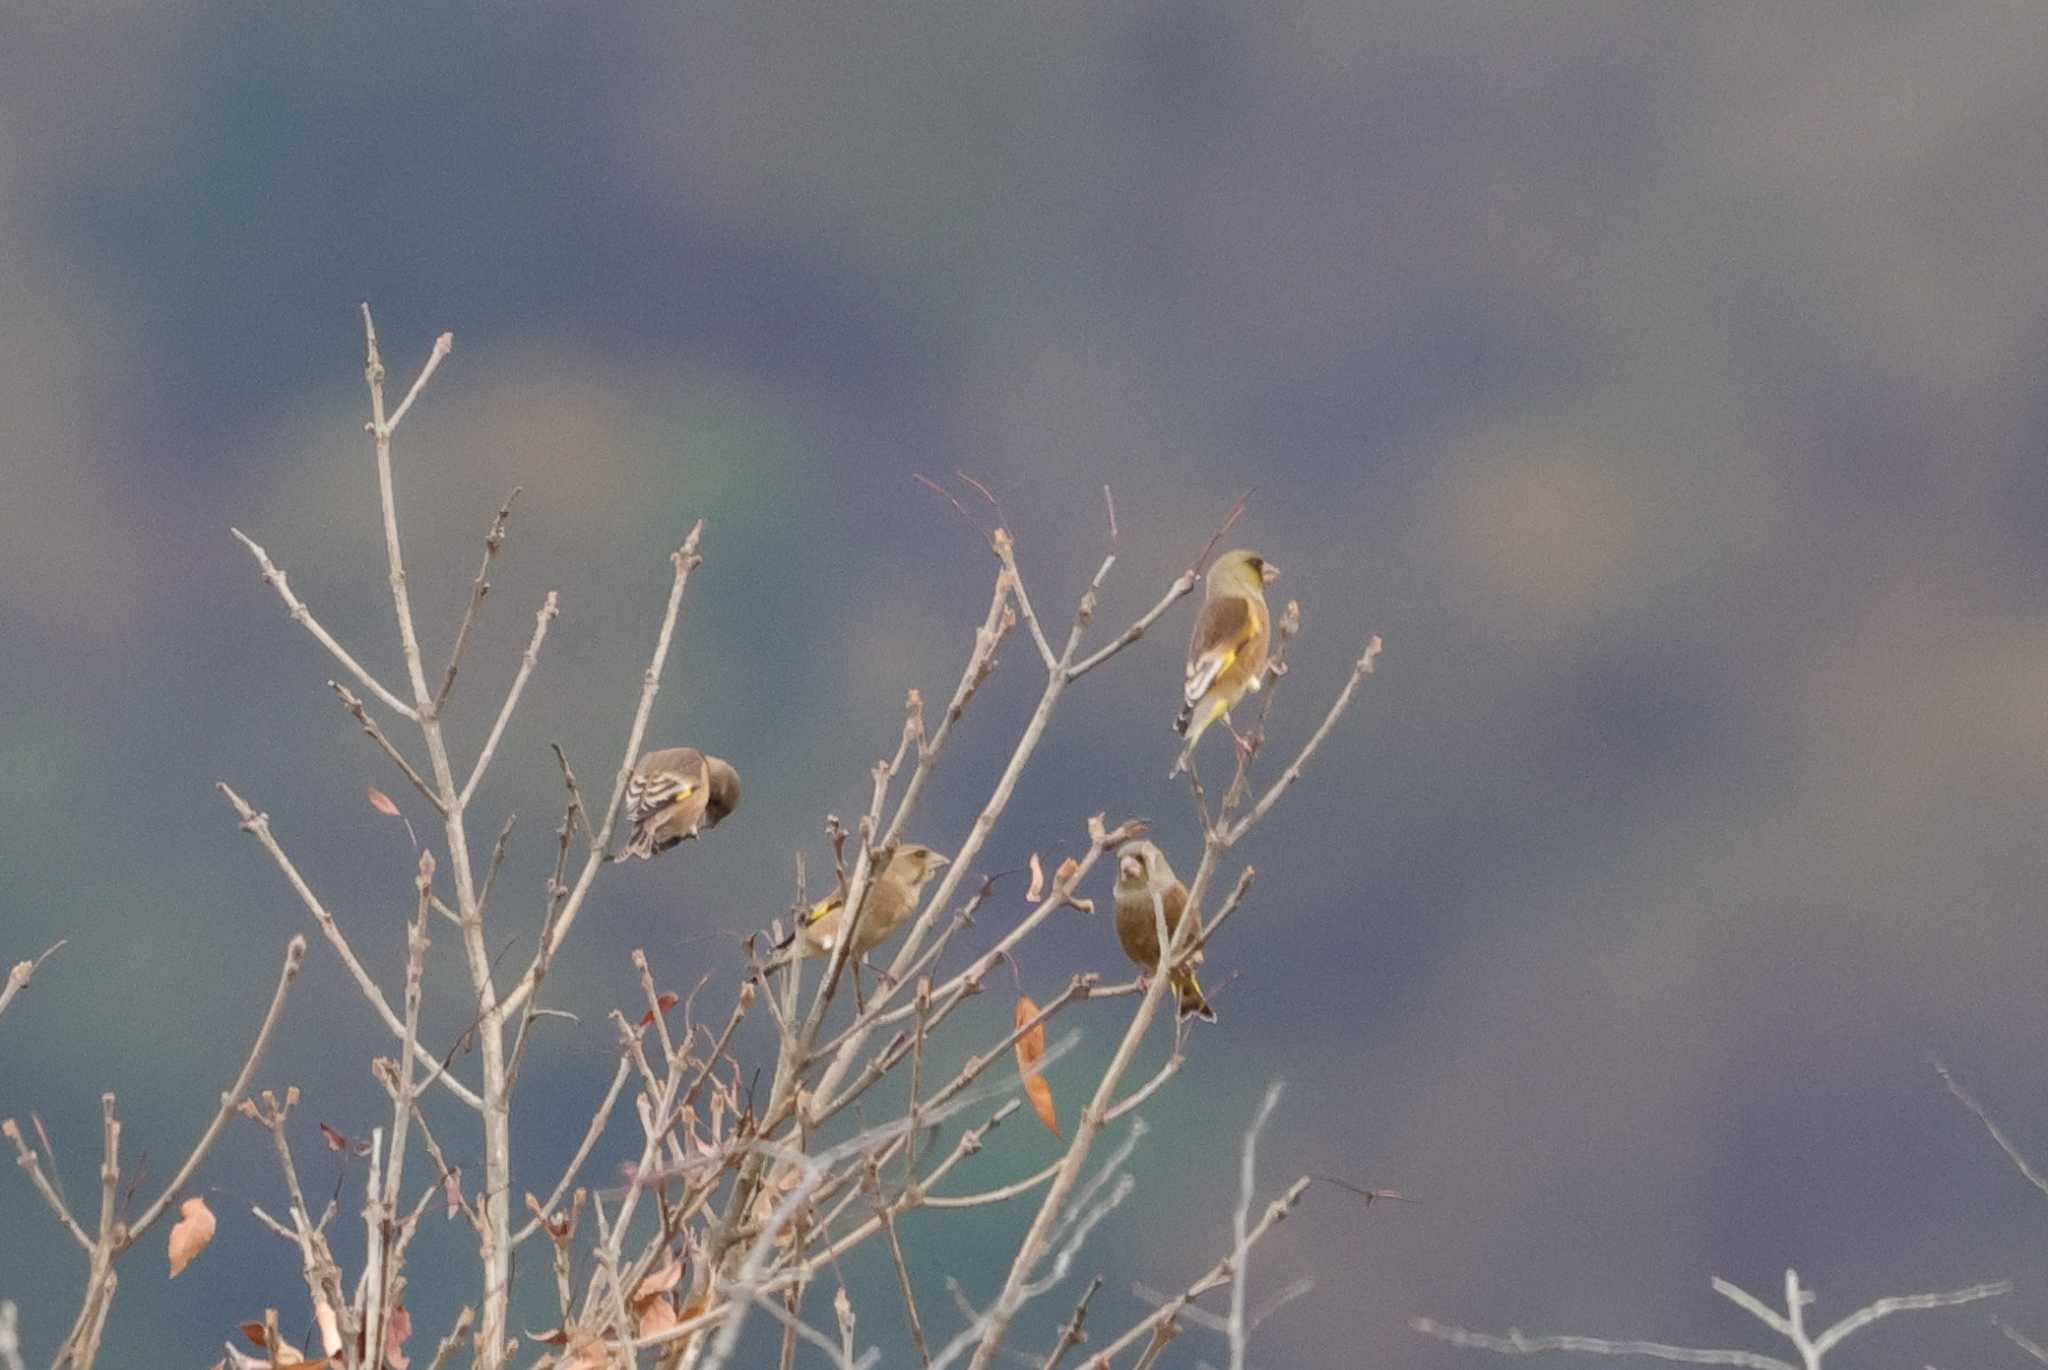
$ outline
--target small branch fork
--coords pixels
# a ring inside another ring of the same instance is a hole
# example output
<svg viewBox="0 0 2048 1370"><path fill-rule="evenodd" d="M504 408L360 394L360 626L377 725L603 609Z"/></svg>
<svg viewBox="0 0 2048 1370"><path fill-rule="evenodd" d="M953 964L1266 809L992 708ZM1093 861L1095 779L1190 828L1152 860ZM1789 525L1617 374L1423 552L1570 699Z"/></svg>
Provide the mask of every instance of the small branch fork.
<svg viewBox="0 0 2048 1370"><path fill-rule="evenodd" d="M1653 1342L1568 1336L1530 1336L1511 1329L1505 1336L1470 1331L1417 1316L1410 1324L1417 1331L1456 1345L1512 1354L1563 1351L1602 1355L1638 1356L1696 1364L1740 1366L1752 1370L1820 1370L1826 1355L1851 1336L1893 1313L1951 1307L2005 1295L2013 1289L2009 1281L1988 1282L1953 1291L1882 1298L1854 1312L1815 1335L1806 1329L1805 1310L1814 1300L1813 1291L1802 1288L1796 1271L1786 1270L1784 1290L1785 1308L1782 1313L1731 1282L1715 1277L1712 1288L1791 1343L1798 1360L1788 1360L1747 1350L1691 1348Z"/></svg>

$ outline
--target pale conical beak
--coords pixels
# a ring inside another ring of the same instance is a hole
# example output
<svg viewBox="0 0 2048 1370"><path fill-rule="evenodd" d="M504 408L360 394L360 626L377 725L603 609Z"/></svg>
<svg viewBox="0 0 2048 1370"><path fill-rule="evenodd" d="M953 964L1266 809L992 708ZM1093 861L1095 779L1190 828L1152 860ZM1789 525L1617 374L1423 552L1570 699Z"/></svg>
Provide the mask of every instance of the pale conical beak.
<svg viewBox="0 0 2048 1370"><path fill-rule="evenodd" d="M1261 578L1263 583L1267 585L1275 583L1280 577L1280 568L1270 563L1263 563L1261 571Z"/></svg>

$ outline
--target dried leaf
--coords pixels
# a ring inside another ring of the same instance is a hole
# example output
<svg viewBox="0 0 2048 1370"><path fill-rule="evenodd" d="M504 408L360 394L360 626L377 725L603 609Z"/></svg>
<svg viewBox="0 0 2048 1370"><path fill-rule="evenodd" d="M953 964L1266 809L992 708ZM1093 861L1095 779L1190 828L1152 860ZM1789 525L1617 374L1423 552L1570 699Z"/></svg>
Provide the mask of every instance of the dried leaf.
<svg viewBox="0 0 2048 1370"><path fill-rule="evenodd" d="M634 1303L662 1296L671 1292L678 1286L683 1272L683 1263L680 1257L672 1257L664 1265L648 1273L635 1288L632 1297Z"/></svg>
<svg viewBox="0 0 2048 1370"><path fill-rule="evenodd" d="M366 799L376 811L388 817L397 818L402 816L399 806L385 793L375 787L365 786Z"/></svg>
<svg viewBox="0 0 2048 1370"><path fill-rule="evenodd" d="M671 1302L665 1297L656 1297L635 1305L635 1333L637 1337L646 1338L668 1330L677 1325L680 1320Z"/></svg>
<svg viewBox="0 0 2048 1370"><path fill-rule="evenodd" d="M446 1217L451 1220L459 1214L462 1204L462 1194L460 1186L460 1169L452 1169L444 1176L443 1183Z"/></svg>
<svg viewBox="0 0 2048 1370"><path fill-rule="evenodd" d="M537 1343L558 1346L567 1345L570 1339L570 1334L567 1328L555 1328L540 1332L528 1331L525 1335L529 1340Z"/></svg>
<svg viewBox="0 0 2048 1370"><path fill-rule="evenodd" d="M280 1336L274 1346L269 1343L266 1325L258 1320L239 1323L239 1331L257 1347L270 1353L269 1363L283 1370L320 1370L330 1364L329 1357L307 1362L303 1352Z"/></svg>
<svg viewBox="0 0 2048 1370"><path fill-rule="evenodd" d="M614 1363L611 1344L607 1338L587 1330L578 1330L570 1340L568 1354L560 1364L562 1370L610 1370Z"/></svg>
<svg viewBox="0 0 2048 1370"><path fill-rule="evenodd" d="M1029 863L1031 878L1025 897L1027 902L1035 903L1044 897L1044 873L1039 856L1035 851L1030 854Z"/></svg>
<svg viewBox="0 0 2048 1370"><path fill-rule="evenodd" d="M403 1345L413 1332L409 1311L401 1304L390 1310L386 1325L384 1363L394 1370L408 1370L410 1359L403 1351Z"/></svg>
<svg viewBox="0 0 2048 1370"><path fill-rule="evenodd" d="M679 996L671 992L658 994L657 1001L660 1011L664 1015L680 1002ZM642 1017L639 1024L643 1028L652 1025L655 1020L656 1014L654 1009L649 1009Z"/></svg>
<svg viewBox="0 0 2048 1370"><path fill-rule="evenodd" d="M196 1256L204 1250L215 1235L217 1221L202 1198L195 1196L183 1201L180 1208L181 1217L171 1230L168 1241L169 1275L175 1279Z"/></svg>
<svg viewBox="0 0 2048 1370"><path fill-rule="evenodd" d="M1045 1025L1041 1022L1022 1035L1015 1044L1015 1054L1028 1096L1038 1117L1055 1136L1060 1136L1054 1099L1050 1086L1036 1070L1046 1051ZM1021 1028L1039 1014L1039 1007L1028 996L1020 996L1016 1007L1015 1026Z"/></svg>
<svg viewBox="0 0 2048 1370"><path fill-rule="evenodd" d="M1015 1048L1020 1073L1028 1076L1046 1052L1046 1035L1042 1022L1018 1038ZM1015 1028L1021 1028L1039 1014L1039 1006L1029 997L1020 995L1016 1006L1014 1024Z"/></svg>
<svg viewBox="0 0 2048 1370"><path fill-rule="evenodd" d="M346 1152L350 1146L346 1135L322 1121L318 1126L328 1146L335 1152Z"/></svg>
<svg viewBox="0 0 2048 1370"><path fill-rule="evenodd" d="M1046 1080L1041 1076L1032 1076L1025 1081L1026 1093L1042 1123L1057 1137L1065 1140L1058 1126L1056 1108L1052 1091Z"/></svg>

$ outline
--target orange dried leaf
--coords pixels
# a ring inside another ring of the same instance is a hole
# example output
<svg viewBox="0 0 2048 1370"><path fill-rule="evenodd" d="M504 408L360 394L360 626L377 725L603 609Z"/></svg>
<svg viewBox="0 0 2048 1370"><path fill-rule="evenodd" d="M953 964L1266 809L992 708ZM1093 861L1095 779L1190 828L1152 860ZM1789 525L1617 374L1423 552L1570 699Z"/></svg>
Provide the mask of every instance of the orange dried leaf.
<svg viewBox="0 0 2048 1370"><path fill-rule="evenodd" d="M1015 1050L1021 1074L1029 1075L1045 1054L1046 1044L1044 1024L1041 1022L1017 1039ZM1020 995L1016 1006L1014 1024L1015 1028L1021 1028L1039 1014L1039 1006L1027 996Z"/></svg>
<svg viewBox="0 0 2048 1370"><path fill-rule="evenodd" d="M344 1152L348 1150L349 1144L347 1137L338 1130L321 1121L318 1126L328 1146L335 1152Z"/></svg>
<svg viewBox="0 0 2048 1370"><path fill-rule="evenodd" d="M665 1014L680 1002L679 996L671 992L666 992L659 995L656 1001L662 1014ZM649 1009L642 1017L639 1024L642 1028L652 1025L655 1020L656 1014L654 1009Z"/></svg>
<svg viewBox="0 0 2048 1370"><path fill-rule="evenodd" d="M184 1200L180 1208L181 1217L171 1230L168 1241L169 1275L175 1279L196 1256L204 1250L215 1235L217 1221L202 1198L196 1196Z"/></svg>
<svg viewBox="0 0 2048 1370"><path fill-rule="evenodd" d="M1051 1088L1043 1077L1034 1075L1025 1081L1026 1092L1039 1119L1056 1137L1064 1138L1058 1126L1056 1109Z"/></svg>
<svg viewBox="0 0 2048 1370"><path fill-rule="evenodd" d="M1027 1094L1038 1117L1051 1132L1060 1136L1052 1088L1036 1070L1046 1051L1045 1025L1041 1021L1017 1039L1015 1051L1020 1073L1023 1077ZM1020 996L1016 1007L1015 1026L1021 1028L1039 1015L1039 1007L1028 996Z"/></svg>
<svg viewBox="0 0 2048 1370"><path fill-rule="evenodd" d="M1071 883L1078 874L1080 869L1080 863L1075 858L1069 857L1062 861L1056 872L1055 883L1062 886L1071 887Z"/></svg>
<svg viewBox="0 0 2048 1370"><path fill-rule="evenodd" d="M375 787L365 786L366 799L374 809L385 816L395 818L401 817L400 807L386 794Z"/></svg>
<svg viewBox="0 0 2048 1370"><path fill-rule="evenodd" d="M1034 850L1029 857L1029 866L1031 877L1030 883L1025 895L1026 901L1035 903L1044 896L1044 872L1038 855Z"/></svg>
<svg viewBox="0 0 2048 1370"><path fill-rule="evenodd" d="M267 1331L264 1323L257 1321L246 1321L238 1325L242 1334L260 1349L267 1349Z"/></svg>

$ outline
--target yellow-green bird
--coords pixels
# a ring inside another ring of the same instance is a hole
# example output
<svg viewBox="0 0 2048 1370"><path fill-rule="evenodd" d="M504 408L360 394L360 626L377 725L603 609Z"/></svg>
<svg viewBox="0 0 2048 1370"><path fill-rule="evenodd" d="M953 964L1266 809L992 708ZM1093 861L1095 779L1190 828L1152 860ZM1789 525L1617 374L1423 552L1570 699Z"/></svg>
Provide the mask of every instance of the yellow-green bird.
<svg viewBox="0 0 2048 1370"><path fill-rule="evenodd" d="M1156 973L1161 956L1157 919L1162 911L1169 938L1174 937L1186 908L1187 891L1158 847L1147 840L1133 840L1120 847L1115 888L1115 924L1119 941L1127 956L1148 974ZM1207 1002L1191 963L1184 963L1173 971L1172 980L1181 1019L1193 1015L1211 1023L1217 1016ZM1193 935L1199 936L1199 923Z"/></svg>
<svg viewBox="0 0 2048 1370"><path fill-rule="evenodd" d="M690 746L655 750L643 755L627 783L625 810L635 829L620 855L648 859L716 825L738 808L740 801L740 780L734 768L722 759L705 755Z"/></svg>
<svg viewBox="0 0 2048 1370"><path fill-rule="evenodd" d="M1173 772L1184 770L1202 733L1217 719L1226 715L1247 693L1261 689L1271 640L1272 622L1263 587L1278 578L1278 570L1253 551L1238 548L1221 556L1207 572L1205 601L1195 623L1188 651L1182 708L1176 721L1176 731L1188 739Z"/></svg>
<svg viewBox="0 0 2048 1370"><path fill-rule="evenodd" d="M951 860L927 845L907 842L899 846L883 871L871 879L849 956L862 957L886 940L916 911L928 881ZM800 928L777 945L777 951L787 951L802 938L793 955L800 957L829 956L838 942L845 915L845 891L841 887L806 911Z"/></svg>

